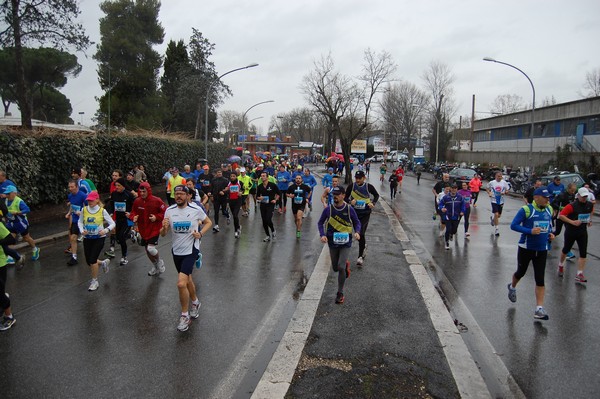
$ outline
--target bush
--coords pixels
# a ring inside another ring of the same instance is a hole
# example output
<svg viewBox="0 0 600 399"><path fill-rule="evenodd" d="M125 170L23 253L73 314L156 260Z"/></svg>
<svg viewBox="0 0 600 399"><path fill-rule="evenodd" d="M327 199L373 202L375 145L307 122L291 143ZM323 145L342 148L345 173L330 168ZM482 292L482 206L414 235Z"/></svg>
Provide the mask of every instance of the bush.
<svg viewBox="0 0 600 399"><path fill-rule="evenodd" d="M4 149L0 162L0 170L6 171L8 178L18 184L20 196L30 205L39 205L45 203L60 203L66 201L67 185L71 170L76 167L83 167L87 169L89 178L95 183L100 192L107 192L110 184L112 171L119 168L125 173L137 164L144 164L150 184L159 184L165 172L170 166L176 166L182 169L184 164L195 165L197 160L204 157L204 142L187 139L176 135L167 135L155 132L122 133L108 134L93 134L78 132L47 131L25 132L2 130L0 134L0 148ZM208 143L208 158L212 169L220 166L230 154L226 146L214 143Z"/></svg>

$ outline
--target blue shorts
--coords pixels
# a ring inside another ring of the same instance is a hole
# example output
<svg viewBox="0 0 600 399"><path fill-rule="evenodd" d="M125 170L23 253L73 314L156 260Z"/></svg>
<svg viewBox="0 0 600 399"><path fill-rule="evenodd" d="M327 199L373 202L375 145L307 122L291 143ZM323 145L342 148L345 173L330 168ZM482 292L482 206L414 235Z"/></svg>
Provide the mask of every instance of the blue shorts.
<svg viewBox="0 0 600 399"><path fill-rule="evenodd" d="M177 255L173 254L173 258L175 266L178 272L178 273L182 273L187 275L191 275L196 261L199 255L199 250L193 247L192 253L188 255Z"/></svg>
<svg viewBox="0 0 600 399"><path fill-rule="evenodd" d="M27 221L23 219L18 219L14 220L9 220L6 225L7 229L12 233L16 234L20 234L21 236L25 236L29 233L28 231L29 225Z"/></svg>
<svg viewBox="0 0 600 399"><path fill-rule="evenodd" d="M492 213L498 213L500 216L502 213L503 205L505 204L500 204L492 203Z"/></svg>

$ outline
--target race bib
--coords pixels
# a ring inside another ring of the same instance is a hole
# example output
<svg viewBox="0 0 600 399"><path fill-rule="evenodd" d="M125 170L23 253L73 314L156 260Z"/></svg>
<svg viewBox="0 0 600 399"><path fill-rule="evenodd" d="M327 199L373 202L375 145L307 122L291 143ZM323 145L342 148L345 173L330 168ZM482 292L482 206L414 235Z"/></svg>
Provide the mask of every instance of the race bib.
<svg viewBox="0 0 600 399"><path fill-rule="evenodd" d="M502 203L502 195L500 193L496 193L495 197L496 203L496 204L501 205Z"/></svg>
<svg viewBox="0 0 600 399"><path fill-rule="evenodd" d="M271 197L267 196L263 196L261 202L264 203L269 203L269 198Z"/></svg>
<svg viewBox="0 0 600 399"><path fill-rule="evenodd" d="M303 200L303 198L301 197L294 197L294 203L297 204L302 204Z"/></svg>
<svg viewBox="0 0 600 399"><path fill-rule="evenodd" d="M191 233L192 222L190 221L174 221L173 224L173 232L179 234Z"/></svg>
<svg viewBox="0 0 600 399"><path fill-rule="evenodd" d="M366 207L366 201L362 200L357 200L355 205L354 208L357 209L365 209Z"/></svg>
<svg viewBox="0 0 600 399"><path fill-rule="evenodd" d="M333 243L336 244L345 244L349 242L349 233L345 232L334 232L333 235Z"/></svg>
<svg viewBox="0 0 600 399"><path fill-rule="evenodd" d="M577 219L583 223L588 223L590 222L591 214L579 214Z"/></svg>
<svg viewBox="0 0 600 399"><path fill-rule="evenodd" d="M230 187L230 192L233 193L238 193L239 191L239 185L233 185L231 186Z"/></svg>
<svg viewBox="0 0 600 399"><path fill-rule="evenodd" d="M464 202L465 204L469 204L471 199L471 197L465 197L467 196L463 197Z"/></svg>
<svg viewBox="0 0 600 399"><path fill-rule="evenodd" d="M548 233L550 229L550 222L548 221L534 221L534 228L539 227L541 233Z"/></svg>
<svg viewBox="0 0 600 399"><path fill-rule="evenodd" d="M204 186L208 186L210 185L210 181L208 180L204 180L203 183Z"/></svg>
<svg viewBox="0 0 600 399"><path fill-rule="evenodd" d="M73 205L71 205L71 212L73 213L80 212L81 210L81 206Z"/></svg>
<svg viewBox="0 0 600 399"><path fill-rule="evenodd" d="M286 182L286 180L285 176L278 176L277 180L280 182Z"/></svg>
<svg viewBox="0 0 600 399"><path fill-rule="evenodd" d="M125 212L126 210L126 203L124 202L116 202L114 203L115 211L118 212Z"/></svg>
<svg viewBox="0 0 600 399"><path fill-rule="evenodd" d="M99 235L100 227L98 224L85 224L84 227L87 232L88 235Z"/></svg>

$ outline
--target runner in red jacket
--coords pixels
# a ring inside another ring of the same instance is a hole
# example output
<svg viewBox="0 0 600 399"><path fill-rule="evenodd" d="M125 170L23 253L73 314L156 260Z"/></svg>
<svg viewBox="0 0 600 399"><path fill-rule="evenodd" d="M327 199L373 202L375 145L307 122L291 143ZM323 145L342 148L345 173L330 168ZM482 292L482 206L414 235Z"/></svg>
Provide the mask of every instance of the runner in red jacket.
<svg viewBox="0 0 600 399"><path fill-rule="evenodd" d="M140 235L143 238L140 244L145 247L147 256L151 260L153 267L148 271L148 275L153 276L165 271L164 261L159 256L157 245L166 207L163 201L158 197L152 195L152 190L149 183L143 181L138 188L138 198L133 202L132 210L128 216L133 222L137 224Z"/></svg>

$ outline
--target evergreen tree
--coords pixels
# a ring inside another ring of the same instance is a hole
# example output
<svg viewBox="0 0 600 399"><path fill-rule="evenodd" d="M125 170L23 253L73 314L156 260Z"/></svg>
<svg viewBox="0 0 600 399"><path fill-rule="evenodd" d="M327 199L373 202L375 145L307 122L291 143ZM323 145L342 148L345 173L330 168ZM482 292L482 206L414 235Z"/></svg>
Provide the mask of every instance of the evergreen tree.
<svg viewBox="0 0 600 399"><path fill-rule="evenodd" d="M158 91L158 72L162 64L162 58L151 46L163 43L164 31L158 19L161 3L157 0L117 0L102 2L100 6L105 15L100 21L101 41L93 58L99 62L98 73L100 85L107 92L99 98L100 107L97 116L101 124L105 121L111 125L121 127L155 128L162 123L165 110L164 100Z"/></svg>

